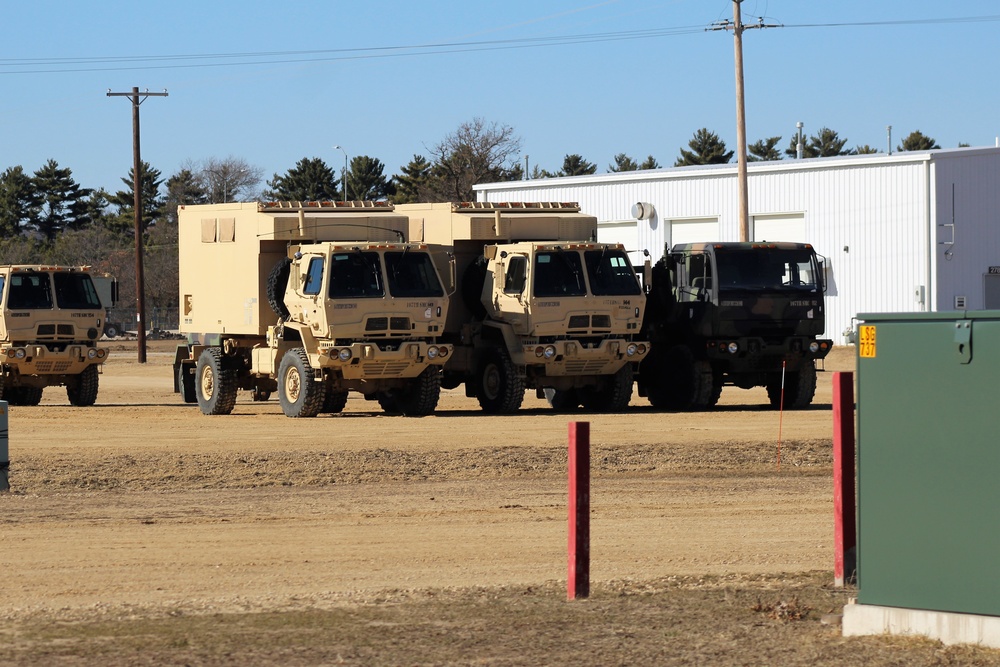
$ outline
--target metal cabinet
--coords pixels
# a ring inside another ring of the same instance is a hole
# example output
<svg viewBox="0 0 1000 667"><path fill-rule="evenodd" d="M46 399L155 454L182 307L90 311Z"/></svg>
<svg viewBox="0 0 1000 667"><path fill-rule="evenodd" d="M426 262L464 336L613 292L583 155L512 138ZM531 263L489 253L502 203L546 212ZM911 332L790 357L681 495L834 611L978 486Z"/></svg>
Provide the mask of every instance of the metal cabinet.
<svg viewBox="0 0 1000 667"><path fill-rule="evenodd" d="M911 314L860 314L857 344L858 414L858 601L863 604L1000 616L1000 311Z"/></svg>

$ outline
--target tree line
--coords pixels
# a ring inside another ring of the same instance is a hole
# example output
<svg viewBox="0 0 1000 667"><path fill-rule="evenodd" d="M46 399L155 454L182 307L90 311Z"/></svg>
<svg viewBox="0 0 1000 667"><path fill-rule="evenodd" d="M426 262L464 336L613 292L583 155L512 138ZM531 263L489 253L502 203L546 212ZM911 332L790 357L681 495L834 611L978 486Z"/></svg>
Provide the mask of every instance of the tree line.
<svg viewBox="0 0 1000 667"><path fill-rule="evenodd" d="M367 155L354 156L340 173L319 157L304 157L285 172L264 180L264 170L234 156L186 162L176 173L165 179L161 171L144 162L139 166L142 203L139 230L143 250L147 308L177 308L177 206L238 201L390 200L395 203L473 200L475 184L525 179L526 175L519 158L522 142L511 126L475 118L427 149L428 155L417 154L395 174L387 176L382 161ZM118 277L123 304L135 303L135 229L133 170L120 179L124 187L115 191L85 188L75 181L71 170L50 159L32 174L19 165L0 172L0 262L7 264L41 264L87 265ZM686 150L682 147L674 166L729 163L735 155L716 134L704 127L696 131ZM868 145L846 148L848 141L827 127L803 141L803 157L822 157L880 152ZM536 165L528 176L533 179L594 174L599 167L579 154L566 154L561 168L551 172ZM783 160L779 147L782 136L764 138L748 146L748 161ZM640 162L625 153L618 153L607 167L609 173L661 168L652 154ZM932 138L915 130L899 144L899 152L941 148ZM793 137L783 155L796 157L797 137Z"/></svg>

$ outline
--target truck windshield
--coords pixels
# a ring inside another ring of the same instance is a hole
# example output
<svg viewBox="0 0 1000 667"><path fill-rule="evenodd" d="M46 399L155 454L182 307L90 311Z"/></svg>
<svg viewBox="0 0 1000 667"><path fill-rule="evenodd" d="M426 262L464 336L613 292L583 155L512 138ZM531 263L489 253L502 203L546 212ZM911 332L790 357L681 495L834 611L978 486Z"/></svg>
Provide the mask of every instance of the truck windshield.
<svg viewBox="0 0 1000 667"><path fill-rule="evenodd" d="M388 277L390 295L394 297L443 297L444 293L430 256L425 252L405 250L385 252L385 260Z"/></svg>
<svg viewBox="0 0 1000 667"><path fill-rule="evenodd" d="M382 279L380 258L377 252L355 252L334 253L331 258L329 286L328 296L333 299L383 297L385 292Z"/></svg>
<svg viewBox="0 0 1000 667"><path fill-rule="evenodd" d="M89 275L80 273L55 273L54 280L57 307L62 309L83 310L97 310L103 308L93 281Z"/></svg>
<svg viewBox="0 0 1000 667"><path fill-rule="evenodd" d="M7 304L7 308L11 310L26 310L51 309L53 305L50 286L49 273L15 273L10 276L10 284Z"/></svg>
<svg viewBox="0 0 1000 667"><path fill-rule="evenodd" d="M539 297L582 296L586 294L586 289L583 277L581 258L578 252L558 250L559 251L545 251L537 253L535 259L533 286L534 296Z"/></svg>
<svg viewBox="0 0 1000 667"><path fill-rule="evenodd" d="M748 248L716 249L716 266L721 290L732 289L745 289L818 291L821 287L817 263L813 251L806 249Z"/></svg>
<svg viewBox="0 0 1000 667"><path fill-rule="evenodd" d="M641 291L634 271L625 252L618 250L606 249L602 250L588 250L584 254L591 290L594 295L639 295Z"/></svg>

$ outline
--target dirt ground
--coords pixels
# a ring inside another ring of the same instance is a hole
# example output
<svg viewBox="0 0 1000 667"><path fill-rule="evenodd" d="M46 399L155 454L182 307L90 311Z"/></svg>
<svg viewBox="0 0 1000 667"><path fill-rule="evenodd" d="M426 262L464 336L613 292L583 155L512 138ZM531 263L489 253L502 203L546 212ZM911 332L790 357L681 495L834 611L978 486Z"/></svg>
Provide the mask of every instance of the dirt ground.
<svg viewBox="0 0 1000 667"><path fill-rule="evenodd" d="M185 641L148 654L138 649L118 663L103 653L108 632L122 649L121 628L163 619L215 619L216 630L235 617L240 627L278 616L290 634L303 616L389 604L400 619L355 619L360 629L340 646L317 654L253 652L250 662L266 664L540 664L521 646L500 655L412 653L423 639L357 653L359 638L386 634L378 628L419 623L437 600L450 599L447 609L471 609L485 592L523 606L525 591L564 606L567 564L566 447L569 420L590 422L592 457L591 577L597 599L709 580L751 591L786 586L823 590L825 612L838 610L846 595L832 591L831 372L821 373L814 409L780 414L767 408L764 390L725 389L718 409L710 413L657 413L636 395L628 413L557 415L531 395L517 416L487 417L460 389L444 393L436 415L417 419L382 415L377 404L352 395L343 414L294 421L283 416L276 400L256 404L244 393L231 416L207 417L172 393L173 341L149 341L148 363L137 364L135 343L115 342L102 374L98 406L71 408L61 388L48 388L40 406L9 408L11 493L0 494L0 644L0 664L46 664L58 657L66 664L230 663L218 654L188 654L198 630L185 626ZM100 649L75 646L66 629L107 625ZM827 372L853 368L852 351L837 349L825 364ZM636 660L663 654L634 653Z"/></svg>

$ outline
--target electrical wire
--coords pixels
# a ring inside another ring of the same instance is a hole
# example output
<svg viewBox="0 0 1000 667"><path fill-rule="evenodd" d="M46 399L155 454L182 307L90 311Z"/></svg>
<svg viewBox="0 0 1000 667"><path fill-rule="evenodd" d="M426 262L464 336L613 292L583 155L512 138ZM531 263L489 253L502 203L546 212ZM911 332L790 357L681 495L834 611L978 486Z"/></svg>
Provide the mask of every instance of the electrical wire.
<svg viewBox="0 0 1000 667"><path fill-rule="evenodd" d="M703 32L707 29L701 25L529 38L402 45L337 49L156 55L98 56L63 58L0 59L0 75L175 69L309 63L419 56L559 46L629 40L664 38ZM787 24L772 26L793 29L936 25L968 23L1000 22L1000 15L878 21Z"/></svg>

